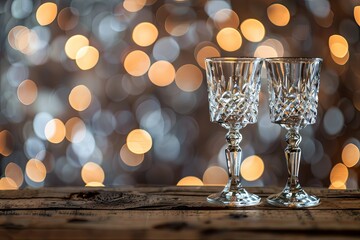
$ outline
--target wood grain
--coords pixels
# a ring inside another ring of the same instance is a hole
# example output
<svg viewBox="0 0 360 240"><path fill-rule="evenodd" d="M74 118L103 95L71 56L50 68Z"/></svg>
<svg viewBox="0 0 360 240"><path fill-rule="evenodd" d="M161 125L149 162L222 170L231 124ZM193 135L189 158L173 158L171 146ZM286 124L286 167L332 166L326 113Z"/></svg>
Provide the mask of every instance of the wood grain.
<svg viewBox="0 0 360 240"><path fill-rule="evenodd" d="M29 189L17 191L0 191L0 239L248 239L252 238L257 239L360 239L360 190L345 190L307 189L311 193L321 197L322 202L319 207L308 209L297 209L275 208L264 203L258 206L242 208L231 208L224 206L206 203L206 196L221 189L217 187L124 187L120 188L57 188ZM279 188L249 188L249 191L256 193L264 198L270 194L279 191Z"/></svg>

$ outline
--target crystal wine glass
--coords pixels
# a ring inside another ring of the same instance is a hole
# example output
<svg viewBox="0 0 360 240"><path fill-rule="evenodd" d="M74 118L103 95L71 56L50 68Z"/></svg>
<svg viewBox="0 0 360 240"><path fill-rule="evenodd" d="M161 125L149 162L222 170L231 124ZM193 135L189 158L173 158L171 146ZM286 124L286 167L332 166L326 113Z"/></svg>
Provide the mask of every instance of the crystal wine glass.
<svg viewBox="0 0 360 240"><path fill-rule="evenodd" d="M210 116L210 120L219 124L228 130L226 137L228 144L225 153L229 177L228 183L220 193L211 194L207 199L209 202L223 204L233 206L246 206L255 205L259 203L261 199L256 195L248 193L242 186L240 174L241 156L242 151L239 145L242 139L242 136L239 131L248 124L254 124L257 120L260 85L260 73L263 61L261 58L235 58L206 58L206 68L208 91L208 96Z"/></svg>
<svg viewBox="0 0 360 240"><path fill-rule="evenodd" d="M310 124L314 124L316 121L318 100L318 95L320 80L320 73L322 58L267 58L265 61L269 85L269 95L270 117L272 122L280 125L287 130L286 138L287 146L285 149L285 154L288 171L289 176L285 187L280 193L272 195L267 198L267 202L275 206L299 208L317 206L320 202L320 198L307 194L302 188L299 182L298 176L301 154L301 150L299 147L301 140L301 136L299 130Z"/></svg>

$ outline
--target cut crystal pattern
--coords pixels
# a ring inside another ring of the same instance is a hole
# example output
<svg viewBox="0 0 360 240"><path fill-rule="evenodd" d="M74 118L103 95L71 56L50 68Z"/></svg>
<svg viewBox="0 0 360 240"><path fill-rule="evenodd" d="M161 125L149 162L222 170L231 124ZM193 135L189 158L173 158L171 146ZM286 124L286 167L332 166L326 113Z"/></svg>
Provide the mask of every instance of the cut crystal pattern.
<svg viewBox="0 0 360 240"><path fill-rule="evenodd" d="M316 122L318 99L318 95L320 79L320 72L314 70L320 68L321 62L317 61L309 62L301 62L293 63L289 61L267 61L266 64L269 84L270 117L272 122L280 124L284 124L289 126L297 126L301 128L309 124L313 124Z"/></svg>
<svg viewBox="0 0 360 240"><path fill-rule="evenodd" d="M207 77L210 118L212 122L217 122L227 129L232 125L237 128L242 128L257 121L260 83L261 60L247 61L234 61L225 63L220 61L207 61Z"/></svg>

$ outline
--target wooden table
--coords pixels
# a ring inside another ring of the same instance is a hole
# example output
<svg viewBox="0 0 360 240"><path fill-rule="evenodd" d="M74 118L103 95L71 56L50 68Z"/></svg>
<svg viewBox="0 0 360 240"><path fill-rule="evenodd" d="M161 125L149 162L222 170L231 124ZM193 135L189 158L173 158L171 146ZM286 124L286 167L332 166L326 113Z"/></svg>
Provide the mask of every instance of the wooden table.
<svg viewBox="0 0 360 240"><path fill-rule="evenodd" d="M56 188L30 189L15 191L0 191L0 239L294 239L360 239L360 190L346 190L308 189L309 192L321 197L322 204L316 208L306 209L288 209L271 207L264 202L265 197L280 190L279 188L249 188L250 191L259 194L263 199L262 204L254 207L238 208L231 208L213 205L206 202L206 196L221 189L217 187L124 187L120 188Z"/></svg>

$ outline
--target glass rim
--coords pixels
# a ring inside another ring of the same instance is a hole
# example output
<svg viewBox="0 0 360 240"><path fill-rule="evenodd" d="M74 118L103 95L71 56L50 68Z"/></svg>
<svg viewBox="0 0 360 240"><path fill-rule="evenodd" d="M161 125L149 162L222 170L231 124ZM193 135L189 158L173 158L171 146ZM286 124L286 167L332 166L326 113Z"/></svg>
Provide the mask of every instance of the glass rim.
<svg viewBox="0 0 360 240"><path fill-rule="evenodd" d="M314 62L318 61L319 62L323 62L323 59L319 57L273 57L271 58L265 58L264 60L267 62L286 62L290 63L303 62Z"/></svg>
<svg viewBox="0 0 360 240"><path fill-rule="evenodd" d="M252 57L208 57L210 58L205 58L205 61L208 62L230 62L228 63L237 62L249 62L262 61L263 59L264 58Z"/></svg>

